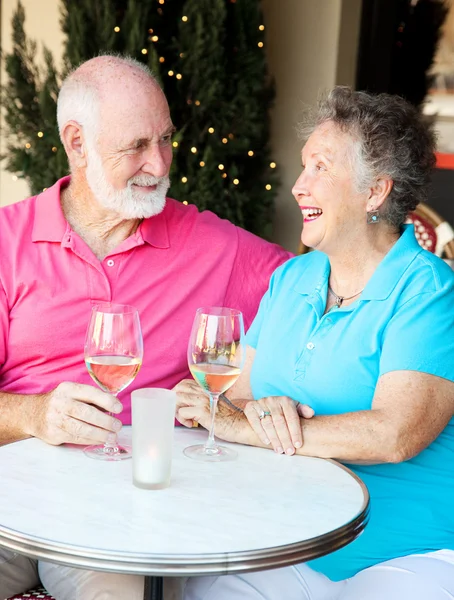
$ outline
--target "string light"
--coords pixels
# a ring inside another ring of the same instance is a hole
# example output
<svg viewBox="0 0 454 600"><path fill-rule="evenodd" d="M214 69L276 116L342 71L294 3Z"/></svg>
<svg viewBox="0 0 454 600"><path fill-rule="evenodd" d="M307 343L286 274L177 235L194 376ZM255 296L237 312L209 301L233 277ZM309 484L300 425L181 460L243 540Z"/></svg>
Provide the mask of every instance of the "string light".
<svg viewBox="0 0 454 600"><path fill-rule="evenodd" d="M183 183L187 183L188 180L187 177L183 176L181 179L182 184Z"/></svg>
<svg viewBox="0 0 454 600"><path fill-rule="evenodd" d="M230 140L233 140L234 139L234 135L233 133L229 133L228 136Z"/></svg>
<svg viewBox="0 0 454 600"><path fill-rule="evenodd" d="M223 170L225 168L223 164L219 164L218 167L219 170Z"/></svg>
<svg viewBox="0 0 454 600"><path fill-rule="evenodd" d="M208 130L209 133L212 134L215 132L215 131L213 127L209 127Z"/></svg>
<svg viewBox="0 0 454 600"><path fill-rule="evenodd" d="M13 181L17 181L18 179L19 178L15 175L13 175L12 178Z"/></svg>
<svg viewBox="0 0 454 600"><path fill-rule="evenodd" d="M263 42L258 42L258 47L261 48L265 45L264 44Z"/></svg>
<svg viewBox="0 0 454 600"><path fill-rule="evenodd" d="M226 144L228 143L228 139L226 138L222 138L222 143Z"/></svg>
<svg viewBox="0 0 454 600"><path fill-rule="evenodd" d="M157 35L153 35L151 38L151 41L156 42L158 42L159 38Z"/></svg>
<svg viewBox="0 0 454 600"><path fill-rule="evenodd" d="M52 152L55 152L53 153L57 152L57 147L53 146L55 147L52 147Z"/></svg>
<svg viewBox="0 0 454 600"><path fill-rule="evenodd" d="M201 102L199 100L195 100L195 104L196 106L200 106Z"/></svg>
<svg viewBox="0 0 454 600"><path fill-rule="evenodd" d="M116 33L120 32L120 27L116 26L115 28L114 26L114 30Z"/></svg>
<svg viewBox="0 0 454 600"><path fill-rule="evenodd" d="M142 54L146 55L148 52L149 51L145 48L144 48L141 50Z"/></svg>
<svg viewBox="0 0 454 600"><path fill-rule="evenodd" d="M43 192L44 192L48 189L46 186L44 189L43 187Z"/></svg>
<svg viewBox="0 0 454 600"><path fill-rule="evenodd" d="M159 60L160 63L164 63L165 62L165 58L164 57L160 57Z"/></svg>
<svg viewBox="0 0 454 600"><path fill-rule="evenodd" d="M42 133L41 131L37 133L37 136L40 138L42 138L44 134L43 135L43 131Z"/></svg>
<svg viewBox="0 0 454 600"><path fill-rule="evenodd" d="M30 143L26 143L25 146L26 149L30 149L31 148L31 144Z"/></svg>
<svg viewBox="0 0 454 600"><path fill-rule="evenodd" d="M181 59L182 58L184 57L184 53L180 53L179 55Z"/></svg>
<svg viewBox="0 0 454 600"><path fill-rule="evenodd" d="M238 185L239 184L239 180L238 179L234 179L233 182L234 185Z"/></svg>
<svg viewBox="0 0 454 600"><path fill-rule="evenodd" d="M187 22L188 21L188 17L186 16L182 16L182 20L183 22Z"/></svg>
<svg viewBox="0 0 454 600"><path fill-rule="evenodd" d="M169 70L168 73L169 76L173 76L174 75L174 71L173 70Z"/></svg>
<svg viewBox="0 0 454 600"><path fill-rule="evenodd" d="M191 147L191 152L195 154L197 152L197 148L195 147Z"/></svg>
<svg viewBox="0 0 454 600"><path fill-rule="evenodd" d="M149 34L153 34L154 31L151 27L148 31Z"/></svg>
<svg viewBox="0 0 454 600"><path fill-rule="evenodd" d="M274 169L275 167L276 169L276 164L275 162L271 162L270 164L270 168Z"/></svg>
<svg viewBox="0 0 454 600"><path fill-rule="evenodd" d="M260 25L259 28L260 31L264 31L265 27L264 25Z"/></svg>
<svg viewBox="0 0 454 600"><path fill-rule="evenodd" d="M177 141L174 141L172 144L173 147L176 148L177 148L179 144L178 143Z"/></svg>
<svg viewBox="0 0 454 600"><path fill-rule="evenodd" d="M159 0L159 4L163 5L165 2L165 0Z"/></svg>
<svg viewBox="0 0 454 600"><path fill-rule="evenodd" d="M225 178L223 179L227 178L227 174L225 173L223 173L222 176L222 178Z"/></svg>
<svg viewBox="0 0 454 600"><path fill-rule="evenodd" d="M265 187L265 189L269 191L270 190L272 189L272 186L269 184L268 183Z"/></svg>
<svg viewBox="0 0 454 600"><path fill-rule="evenodd" d="M188 201L184 200L186 201L183 201L184 206L185 205L188 205Z"/></svg>
<svg viewBox="0 0 454 600"><path fill-rule="evenodd" d="M248 156L252 157L253 155L254 157L254 153L251 149L249 152L248 150Z"/></svg>
<svg viewBox="0 0 454 600"><path fill-rule="evenodd" d="M176 76L177 79L180 80L182 79L182 74L179 74L179 72Z"/></svg>
<svg viewBox="0 0 454 600"><path fill-rule="evenodd" d="M204 167L205 166L205 162L204 161L200 161L199 165L201 166L199 167Z"/></svg>

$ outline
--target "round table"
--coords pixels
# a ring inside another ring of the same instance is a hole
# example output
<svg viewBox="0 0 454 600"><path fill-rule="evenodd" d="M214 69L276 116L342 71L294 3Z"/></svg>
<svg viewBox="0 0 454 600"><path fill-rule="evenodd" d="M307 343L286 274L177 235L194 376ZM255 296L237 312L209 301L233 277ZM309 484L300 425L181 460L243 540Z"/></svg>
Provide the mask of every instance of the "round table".
<svg viewBox="0 0 454 600"><path fill-rule="evenodd" d="M206 431L177 428L175 434L171 487L163 490L153 491L138 489L132 485L132 461L105 462L88 459L78 446L53 447L37 439L29 439L0 447L0 545L31 557L71 566L113 572L163 576L185 576L235 573L287 566L325 555L353 541L367 524L370 497L364 483L347 468L334 461L308 457L279 455L270 450L234 444L238 454L237 461L221 463L202 463L183 456L183 447L206 440ZM119 436L120 443L130 443L131 429L125 426Z"/></svg>

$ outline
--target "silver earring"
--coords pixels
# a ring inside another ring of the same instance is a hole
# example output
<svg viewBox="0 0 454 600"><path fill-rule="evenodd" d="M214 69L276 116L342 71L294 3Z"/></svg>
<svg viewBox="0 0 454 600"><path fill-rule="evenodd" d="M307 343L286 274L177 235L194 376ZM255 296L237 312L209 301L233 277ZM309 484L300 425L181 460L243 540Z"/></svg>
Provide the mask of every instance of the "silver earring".
<svg viewBox="0 0 454 600"><path fill-rule="evenodd" d="M367 212L367 223L370 224L375 224L379 222L380 220L379 210L372 210Z"/></svg>

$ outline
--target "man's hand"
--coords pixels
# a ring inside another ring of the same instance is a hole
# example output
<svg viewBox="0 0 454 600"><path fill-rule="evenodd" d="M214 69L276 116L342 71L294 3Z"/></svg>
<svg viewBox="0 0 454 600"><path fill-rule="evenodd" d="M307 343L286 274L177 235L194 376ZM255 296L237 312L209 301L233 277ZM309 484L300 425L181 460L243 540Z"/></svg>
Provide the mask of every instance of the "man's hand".
<svg viewBox="0 0 454 600"><path fill-rule="evenodd" d="M277 453L295 454L295 449L303 447L303 438L300 417L308 419L314 415L314 411L310 406L299 403L285 396L273 396L254 401L249 401L244 408L244 412L252 428L264 444L271 445Z"/></svg>
<svg viewBox="0 0 454 600"><path fill-rule="evenodd" d="M57 445L68 443L87 445L115 441L117 432L122 428L122 422L106 413L120 413L123 407L116 397L92 386L67 382L63 382L52 391L33 398L30 405L29 420L27 426L28 434L41 439L50 444Z"/></svg>

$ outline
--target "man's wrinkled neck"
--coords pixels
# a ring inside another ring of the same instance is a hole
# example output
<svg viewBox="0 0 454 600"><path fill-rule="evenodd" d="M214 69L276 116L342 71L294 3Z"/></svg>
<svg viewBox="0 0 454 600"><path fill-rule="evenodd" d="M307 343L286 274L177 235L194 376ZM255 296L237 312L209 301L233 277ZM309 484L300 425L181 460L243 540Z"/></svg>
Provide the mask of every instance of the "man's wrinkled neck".
<svg viewBox="0 0 454 600"><path fill-rule="evenodd" d="M71 177L70 184L62 191L60 200L63 213L72 230L86 243L97 257L101 260L135 232L141 223L141 219L125 219L119 214L102 206L97 200L85 179L76 174Z"/></svg>

